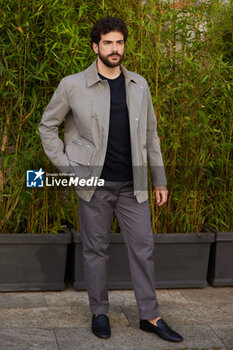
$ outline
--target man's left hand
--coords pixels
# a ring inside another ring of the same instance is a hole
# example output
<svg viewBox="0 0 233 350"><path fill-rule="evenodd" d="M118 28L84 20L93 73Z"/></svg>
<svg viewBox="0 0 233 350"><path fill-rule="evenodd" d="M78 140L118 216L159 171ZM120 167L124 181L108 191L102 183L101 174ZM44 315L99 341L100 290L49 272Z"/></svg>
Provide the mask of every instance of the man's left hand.
<svg viewBox="0 0 233 350"><path fill-rule="evenodd" d="M168 192L167 187L165 186L155 186L156 198L156 203L158 206L162 206L163 204L167 202Z"/></svg>

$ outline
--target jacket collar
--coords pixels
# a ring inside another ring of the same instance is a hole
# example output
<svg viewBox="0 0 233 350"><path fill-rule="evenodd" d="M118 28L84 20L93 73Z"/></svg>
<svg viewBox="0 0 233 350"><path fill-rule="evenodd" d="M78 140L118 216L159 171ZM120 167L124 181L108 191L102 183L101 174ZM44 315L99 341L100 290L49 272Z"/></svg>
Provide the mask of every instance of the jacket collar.
<svg viewBox="0 0 233 350"><path fill-rule="evenodd" d="M98 82L102 80L101 79L98 75L97 64L97 60L96 60L86 69L85 73L87 85L87 87L91 87L92 86ZM137 78L134 77L130 71L129 71L122 65L120 65L121 70L125 78L126 79L130 80L136 83L138 83L138 82Z"/></svg>

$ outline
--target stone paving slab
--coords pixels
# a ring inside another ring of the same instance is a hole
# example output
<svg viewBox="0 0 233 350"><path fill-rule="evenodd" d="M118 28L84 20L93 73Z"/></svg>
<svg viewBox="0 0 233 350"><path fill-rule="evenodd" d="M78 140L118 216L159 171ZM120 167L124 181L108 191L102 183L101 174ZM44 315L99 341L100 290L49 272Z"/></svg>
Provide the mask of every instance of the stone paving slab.
<svg viewBox="0 0 233 350"><path fill-rule="evenodd" d="M183 297L185 297L189 303L202 303L206 304L221 303L229 303L233 304L233 287L212 287L208 285L207 287L199 289L179 289L179 291Z"/></svg>
<svg viewBox="0 0 233 350"><path fill-rule="evenodd" d="M154 349L158 350L183 349L209 349L213 348L218 349L226 349L224 345L210 328L206 326L196 326L191 328L186 326L177 328L180 333L184 334L184 341L181 343L170 343L159 338L156 334L148 333L130 326L111 328L111 338L103 340L98 338L93 335L90 329L86 328L81 329L79 328L56 328L55 333L60 350L100 350L104 349L113 350L135 350Z"/></svg>
<svg viewBox="0 0 233 350"><path fill-rule="evenodd" d="M191 324L199 322L200 323L205 323L203 322L202 321L202 316L195 306L192 307L190 304L183 306L182 306L178 303L171 303L173 302L167 303L162 303L161 301L160 306L160 314L163 319L168 323L172 324L176 323L181 324Z"/></svg>
<svg viewBox="0 0 233 350"><path fill-rule="evenodd" d="M180 343L172 343L164 341L154 334L144 332L139 329L139 319L137 306L133 290L109 290L109 296L110 306L109 310L112 335L108 340L102 340L93 335L91 331L91 315L88 298L86 291L77 291L69 286L63 291L33 292L0 292L0 350L97 350L101 349L128 350L161 350L165 349L196 350L233 350L233 287L212 287L189 289L157 289L157 295L161 316L170 326L184 337L184 341Z"/></svg>
<svg viewBox="0 0 233 350"><path fill-rule="evenodd" d="M156 293L158 300L159 304L164 302L166 303L170 302L174 303L174 302L178 303L182 305L185 305L190 303L188 299L180 292L183 290L169 289L160 289L156 291ZM195 291L196 292L197 288Z"/></svg>
<svg viewBox="0 0 233 350"><path fill-rule="evenodd" d="M0 328L0 349L3 350L60 350L57 344L56 338L53 330L43 329L37 329L29 328L25 329L13 328Z"/></svg>
<svg viewBox="0 0 233 350"><path fill-rule="evenodd" d="M233 321L231 325L219 325L212 324L210 325L212 329L218 337L225 345L227 348L232 350L233 348Z"/></svg>
<svg viewBox="0 0 233 350"><path fill-rule="evenodd" d="M123 306L126 305L136 305L136 301L133 290L127 290L115 291L111 290L110 292L109 290L109 302L114 304L118 304ZM162 302L176 302L180 304L189 304L189 301L177 290L167 290L161 289L156 291L156 293L159 304Z"/></svg>
<svg viewBox="0 0 233 350"><path fill-rule="evenodd" d="M45 306L46 306L46 302L43 295L43 292L4 292L6 293L0 292L0 308L1 310L5 308L7 309L12 308L20 308L18 307L25 308Z"/></svg>
<svg viewBox="0 0 233 350"><path fill-rule="evenodd" d="M27 328L31 327L36 328L43 328L66 327L86 327L90 326L91 314L88 306L63 306L61 307L46 307L30 308L3 309L0 313L0 328L10 327ZM112 325L118 327L127 325L128 321L124 314L119 306L114 306L111 310L111 319Z"/></svg>
<svg viewBox="0 0 233 350"><path fill-rule="evenodd" d="M83 307L77 306L73 307L67 306L65 307L49 307L27 308L25 309L21 308L5 310L5 309L1 311L0 316L0 328L7 327L30 328L42 328L65 327L77 327L89 324L89 310L84 305Z"/></svg>
<svg viewBox="0 0 233 350"><path fill-rule="evenodd" d="M174 305L168 305L160 304L160 309L161 317L168 320L176 321L180 324L189 324L191 325L196 323L203 324L215 321L213 322L221 325L224 324L232 323L233 308L233 304L225 304L217 303L219 304L199 305L190 305L190 304L185 307L180 307L182 306L176 304Z"/></svg>
<svg viewBox="0 0 233 350"><path fill-rule="evenodd" d="M232 322L232 310L233 306L226 305L225 308L221 305L218 307L221 309L219 315L215 312L216 310L213 305L211 309L210 307L210 312L208 312L208 308L195 305L188 305L184 307L176 303L170 304L164 304L160 303L160 313L162 318L167 322L169 326L174 327L177 325L187 325L191 327L196 324L203 325L208 324L215 318L215 323L222 324L224 318L227 324ZM135 306L128 305L121 307L129 322L130 326L136 327L139 321L137 310Z"/></svg>
<svg viewBox="0 0 233 350"><path fill-rule="evenodd" d="M76 303L81 304L89 305L88 297L86 291L76 291L71 288L65 289L67 290L56 292L43 292L43 295L46 301L47 305L61 305L59 306L71 304L69 305L76 304ZM136 305L136 301L135 296L133 290L109 290L108 295L109 293L109 299L110 303L116 303L128 305ZM180 303L184 304L188 304L189 302L181 293L179 290L172 290L160 289L156 291L159 301L173 301L175 300Z"/></svg>
<svg viewBox="0 0 233 350"><path fill-rule="evenodd" d="M70 305L70 306L74 305L75 306L84 306L84 305L89 307L89 303L88 296L86 291L76 291L72 289L68 289L61 292L44 292L43 295L47 306L66 306Z"/></svg>

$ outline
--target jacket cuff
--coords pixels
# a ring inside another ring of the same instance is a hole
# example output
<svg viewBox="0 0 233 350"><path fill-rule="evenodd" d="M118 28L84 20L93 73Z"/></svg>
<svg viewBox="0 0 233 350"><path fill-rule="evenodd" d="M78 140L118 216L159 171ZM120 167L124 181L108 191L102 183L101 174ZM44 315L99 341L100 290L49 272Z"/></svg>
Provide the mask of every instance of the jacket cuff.
<svg viewBox="0 0 233 350"><path fill-rule="evenodd" d="M167 184L167 182L165 172L164 166L152 166L151 168L150 166L150 171L152 183L153 186L166 186Z"/></svg>

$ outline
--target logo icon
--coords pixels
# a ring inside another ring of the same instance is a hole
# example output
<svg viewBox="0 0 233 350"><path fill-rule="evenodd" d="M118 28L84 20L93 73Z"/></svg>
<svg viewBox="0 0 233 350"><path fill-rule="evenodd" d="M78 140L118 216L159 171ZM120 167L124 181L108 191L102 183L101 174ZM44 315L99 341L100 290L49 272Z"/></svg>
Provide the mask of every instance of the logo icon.
<svg viewBox="0 0 233 350"><path fill-rule="evenodd" d="M44 172L41 167L40 170L27 170L26 175L26 186L29 187L35 187L33 188L43 187L44 185Z"/></svg>

